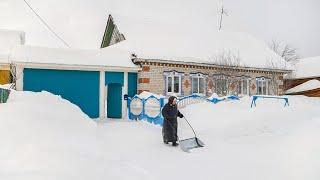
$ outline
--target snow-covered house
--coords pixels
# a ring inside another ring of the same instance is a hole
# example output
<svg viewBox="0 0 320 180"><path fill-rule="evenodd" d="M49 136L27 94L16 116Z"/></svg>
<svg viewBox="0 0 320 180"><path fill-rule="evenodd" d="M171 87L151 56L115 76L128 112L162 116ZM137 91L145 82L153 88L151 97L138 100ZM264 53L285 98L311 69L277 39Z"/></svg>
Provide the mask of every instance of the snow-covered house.
<svg viewBox="0 0 320 180"><path fill-rule="evenodd" d="M88 50L72 49L52 48L29 46L15 46L11 51L10 57L11 61L15 63L17 71L17 90L32 91L47 91L59 95L80 107L82 111L92 118L97 118L104 119L105 117L112 118L121 118L126 116L126 102L123 95L132 96L136 94L137 72L140 68L136 67L131 61L131 53L113 48L109 48L98 50Z"/></svg>
<svg viewBox="0 0 320 180"><path fill-rule="evenodd" d="M304 95L314 97L320 97L320 56L318 57L312 57L298 60L300 61L293 66L295 66L295 70L292 75L293 76L288 76L285 80L285 82L286 94L297 95Z"/></svg>
<svg viewBox="0 0 320 180"><path fill-rule="evenodd" d="M178 24L173 28L168 28L169 24L150 21L144 23L144 20L118 17L116 23L110 15L109 17L104 37L110 37L107 39L104 38L102 44L113 47L130 51L136 56L133 60L134 64L139 65L142 69L138 74L138 92L149 91L154 93L167 95L174 94L179 96L188 95L195 93L210 96L213 92L220 95L233 94L242 95L265 94L278 95L283 93L283 76L291 72L291 67L280 57L268 48L266 44L257 40L248 34L240 32L234 32L214 31L210 25L205 25L209 28L202 29L196 28L187 28L191 23L185 23ZM113 37L109 35L117 35L119 34L127 40L121 40L108 44ZM117 28L109 28L110 25L118 24Z"/></svg>
<svg viewBox="0 0 320 180"><path fill-rule="evenodd" d="M41 9L42 13L58 33L73 47L88 49L95 49L111 45L129 51L137 56L134 62L144 69L138 73L139 79L138 88L139 92L146 90L161 94L167 94L174 93L182 95L187 95L193 92L208 94L215 92L223 94L230 89L237 94L283 94L283 75L289 72L285 66L276 66L269 61L283 61L272 52L261 42L244 33L231 33L235 31L243 31L240 24L231 16L223 20L223 32L216 32L219 24L216 17L222 5L217 1L173 1L169 0L157 1L142 0L138 2L127 0L120 0L116 3L107 0L88 4L86 0L80 0L76 2L57 0L50 2L37 2L36 7ZM2 24L6 26L13 26L9 22L15 22L27 32L30 44L38 44L53 47L58 47L62 44L45 28L34 18L34 14L18 3L9 7L10 11L7 16L11 20ZM236 63L236 68L227 63L212 61L223 54L227 54L238 57L241 61ZM112 14L115 21L108 21L106 29L105 27L107 19L105 18L107 14ZM64 4L64 8L57 13L53 12L59 8L60 4ZM237 82L230 83L230 79L238 79ZM71 14L68 9L73 9Z"/></svg>
<svg viewBox="0 0 320 180"><path fill-rule="evenodd" d="M10 83L11 79L9 63L10 62L9 58L10 56L10 52L11 48L17 45L21 45L24 44L25 40L25 36L24 32L8 30L1 29L0 32L0 84L6 84Z"/></svg>

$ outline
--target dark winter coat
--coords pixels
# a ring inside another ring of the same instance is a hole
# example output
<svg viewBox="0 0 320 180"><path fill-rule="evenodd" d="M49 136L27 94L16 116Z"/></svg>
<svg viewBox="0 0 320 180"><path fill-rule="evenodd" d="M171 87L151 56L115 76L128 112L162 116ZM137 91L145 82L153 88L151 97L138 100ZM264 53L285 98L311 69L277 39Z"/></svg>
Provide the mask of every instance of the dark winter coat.
<svg viewBox="0 0 320 180"><path fill-rule="evenodd" d="M179 111L177 108L177 105L173 105L172 103L175 97L170 97L168 102L164 107L162 110L162 114L164 118L163 126L162 130L163 136L163 140L169 142L176 142L178 137L177 134L177 126L178 128L177 117L178 117L182 118L183 116Z"/></svg>

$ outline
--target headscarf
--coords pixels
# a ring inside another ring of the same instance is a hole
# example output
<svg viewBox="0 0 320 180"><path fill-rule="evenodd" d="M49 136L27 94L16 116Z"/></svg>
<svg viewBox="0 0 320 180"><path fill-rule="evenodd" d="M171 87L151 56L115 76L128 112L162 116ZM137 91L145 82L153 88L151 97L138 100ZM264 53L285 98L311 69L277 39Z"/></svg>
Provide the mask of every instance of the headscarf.
<svg viewBox="0 0 320 180"><path fill-rule="evenodd" d="M174 100L175 99L177 98L174 96L170 96L168 100L169 105L174 105L172 104Z"/></svg>

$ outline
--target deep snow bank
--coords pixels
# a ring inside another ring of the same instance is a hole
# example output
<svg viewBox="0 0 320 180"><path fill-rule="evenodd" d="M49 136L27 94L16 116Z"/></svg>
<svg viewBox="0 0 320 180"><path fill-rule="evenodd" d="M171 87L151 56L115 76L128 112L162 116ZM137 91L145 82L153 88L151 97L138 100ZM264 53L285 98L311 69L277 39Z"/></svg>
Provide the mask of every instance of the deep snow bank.
<svg viewBox="0 0 320 180"><path fill-rule="evenodd" d="M57 96L44 92L40 93L18 92L13 91L8 102L0 105L0 140L1 144L0 153L0 179L51 179L55 180L119 179L155 180L159 179L199 179L210 180L214 179L229 180L281 180L285 179L296 180L304 179L317 180L320 176L318 169L320 165L320 146L317 142L320 137L320 98L294 97L289 96L291 106L283 108L284 102L280 100L266 99L257 102L257 107L250 109L250 98L243 98L239 101L227 101L216 104L204 103L191 105L181 111L191 123L200 137L206 144L205 148L194 150L191 154L182 152L179 148L163 145L160 127L139 121L112 120L105 123L97 124L84 115L79 108ZM180 118L179 123L180 135L189 130L186 125Z"/></svg>

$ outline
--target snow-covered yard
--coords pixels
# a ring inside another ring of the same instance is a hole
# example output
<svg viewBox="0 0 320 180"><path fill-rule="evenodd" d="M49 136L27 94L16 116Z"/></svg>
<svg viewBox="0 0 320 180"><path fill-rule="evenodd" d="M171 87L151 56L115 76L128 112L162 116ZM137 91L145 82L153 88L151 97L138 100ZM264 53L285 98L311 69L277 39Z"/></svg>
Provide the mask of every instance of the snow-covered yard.
<svg viewBox="0 0 320 180"><path fill-rule="evenodd" d="M222 102L215 105L207 103L191 105L181 111L188 119L197 131L198 135L206 144L205 148L196 149L191 153L182 152L179 148L162 144L161 127L138 121L114 120L103 123L96 123L83 114L79 108L58 97L46 92L39 93L25 92L13 92L7 104L0 104L0 179L51 179L56 180L85 179L128 179L132 180L161 179L183 179L250 180L319 179L320 175L318 168L320 164L320 145L317 141L320 137L320 98L290 97L290 106L283 108L284 102L276 100L257 100L257 108L250 108L250 98L244 98L239 101ZM181 121L181 132L186 129Z"/></svg>

